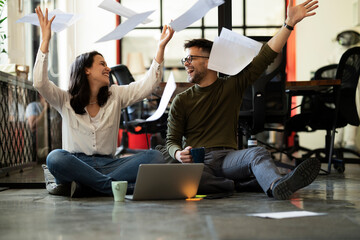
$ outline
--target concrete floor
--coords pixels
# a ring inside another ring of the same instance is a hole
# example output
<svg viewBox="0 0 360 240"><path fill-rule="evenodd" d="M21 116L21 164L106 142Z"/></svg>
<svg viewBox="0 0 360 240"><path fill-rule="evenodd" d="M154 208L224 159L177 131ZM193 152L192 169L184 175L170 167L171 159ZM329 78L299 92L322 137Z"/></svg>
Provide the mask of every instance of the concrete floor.
<svg viewBox="0 0 360 240"><path fill-rule="evenodd" d="M262 193L237 193L229 198L210 200L205 199L198 202L188 202L183 200L163 201L152 201L115 203L112 198L107 197L76 199L49 195L45 189L8 189L0 192L0 239L55 239L59 240L72 239L127 239L134 239L138 240L147 239L161 240L174 239L202 239L206 240L227 239L360 239L360 164L348 164L344 174L334 173L330 175L319 175L314 183L294 194L291 200L280 201L269 198ZM323 216L296 218L278 220L253 217L246 215L252 213L294 211L305 210L328 214Z"/></svg>

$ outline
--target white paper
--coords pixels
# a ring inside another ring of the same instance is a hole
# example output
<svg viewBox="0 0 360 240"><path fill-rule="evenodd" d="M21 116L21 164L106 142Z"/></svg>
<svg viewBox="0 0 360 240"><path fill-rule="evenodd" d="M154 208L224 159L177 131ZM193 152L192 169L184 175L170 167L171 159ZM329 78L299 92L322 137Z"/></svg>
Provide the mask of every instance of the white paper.
<svg viewBox="0 0 360 240"><path fill-rule="evenodd" d="M142 22L151 14L155 11L153 10L151 11L146 12L138 14L137 14L131 17L126 21L118 26L114 30L103 37L97 41L96 42L96 43L101 42L112 40L116 40L120 39Z"/></svg>
<svg viewBox="0 0 360 240"><path fill-rule="evenodd" d="M101 5L97 6L103 9L111 12L120 16L124 17L129 18L137 14L136 12L130 9L125 7L119 3L113 0L105 0L99 4ZM151 22L153 20L146 18L142 23L146 24L147 23Z"/></svg>
<svg viewBox="0 0 360 240"><path fill-rule="evenodd" d="M166 109L173 93L175 92L176 86L175 80L172 72L171 72L166 85L164 89L164 91L162 95L158 109L156 111L153 115L146 119L146 121L153 121L158 119L162 116Z"/></svg>
<svg viewBox="0 0 360 240"><path fill-rule="evenodd" d="M174 30L178 32L184 29L193 23L205 16L207 12L213 8L218 6L224 3L226 1L222 0L198 0L190 9L180 16L173 21L169 24Z"/></svg>
<svg viewBox="0 0 360 240"><path fill-rule="evenodd" d="M262 46L262 44L252 39L242 35L236 33L226 28L222 28L222 30L219 37L227 39L233 42L240 43L243 45L247 46L256 50L259 51Z"/></svg>
<svg viewBox="0 0 360 240"><path fill-rule="evenodd" d="M304 217L315 216L326 215L326 213L318 213L306 211L291 211L287 212L283 212L265 213L251 214L247 214L247 216L252 216L264 218L281 219L287 218Z"/></svg>
<svg viewBox="0 0 360 240"><path fill-rule="evenodd" d="M55 32L59 32L70 26L76 22L80 17L79 15L71 14L62 12L61 10L55 9L55 10L48 13L48 19L51 19L55 14L56 16L51 26L51 30ZM31 13L17 20L16 23L24 22L25 23L29 23L33 25L40 26L38 18L36 13Z"/></svg>
<svg viewBox="0 0 360 240"><path fill-rule="evenodd" d="M253 59L257 55L261 48L262 44L256 41L242 35L236 33L225 28L223 28L221 32L220 36L215 38L213 46L211 50L208 65L209 69L229 75L234 75L238 73L246 67Z"/></svg>

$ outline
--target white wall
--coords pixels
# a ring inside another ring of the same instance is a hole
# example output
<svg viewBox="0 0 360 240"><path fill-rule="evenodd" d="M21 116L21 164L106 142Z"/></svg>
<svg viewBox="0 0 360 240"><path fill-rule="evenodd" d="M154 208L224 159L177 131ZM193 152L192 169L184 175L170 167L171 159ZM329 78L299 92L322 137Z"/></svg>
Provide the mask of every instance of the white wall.
<svg viewBox="0 0 360 240"><path fill-rule="evenodd" d="M297 80L309 80L312 72L321 67L330 63L329 59L334 53L338 47L337 43L333 41L340 32L345 30L354 28L354 0L325 0L323 1L319 1L319 7L316 11L316 15L310 18L304 20L296 26L296 44ZM300 133L300 145L311 148L323 147L325 131L315 133ZM297 3L303 2L298 0ZM359 27L356 27L359 32Z"/></svg>
<svg viewBox="0 0 360 240"><path fill-rule="evenodd" d="M69 68L71 64L77 56L83 53L95 50L101 53L104 57L109 67L116 65L116 46L115 41L110 41L102 43L94 43L106 34L115 29L116 25L116 20L115 16L116 15L97 7L103 0L77 0L75 1L59 1L59 8L63 11L71 13L80 14L81 18L72 26L59 34L59 43L58 48L59 56L62 56L63 61L59 60L59 69L62 74L60 77L60 87L64 89L68 89L68 84Z"/></svg>
<svg viewBox="0 0 360 240"><path fill-rule="evenodd" d="M7 1L8 19L7 17L8 31L8 56L7 63L28 64L26 60L26 50L25 43L24 39L26 39L26 25L17 23L15 21L25 15L18 10L18 5L17 1Z"/></svg>
<svg viewBox="0 0 360 240"><path fill-rule="evenodd" d="M316 15L310 18L304 20L296 26L297 62L297 80L309 80L311 75L310 73L323 66L329 64L329 58L337 46L337 43L333 41L339 32L355 27L353 21L353 4L354 0L327 0L319 2L319 7L316 11Z"/></svg>

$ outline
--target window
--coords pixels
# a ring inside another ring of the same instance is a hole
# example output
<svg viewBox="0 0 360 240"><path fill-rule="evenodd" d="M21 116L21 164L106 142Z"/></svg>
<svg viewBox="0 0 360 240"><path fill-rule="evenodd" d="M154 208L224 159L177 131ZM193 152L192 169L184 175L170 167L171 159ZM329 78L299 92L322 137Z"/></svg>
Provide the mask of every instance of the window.
<svg viewBox="0 0 360 240"><path fill-rule="evenodd" d="M283 0L240 0L232 0L232 9L231 13L232 17L232 30L246 36L273 36L278 30L282 25L285 19L285 4Z"/></svg>
<svg viewBox="0 0 360 240"><path fill-rule="evenodd" d="M171 1L157 0L121 0L121 4L131 9L135 9L139 13L152 9L157 10L149 17L153 20L150 24L141 25L126 35L121 41L121 49L120 51L121 63L127 64L128 60L132 53L141 53L145 68L149 67L156 51L158 41L163 25L168 23L182 14L195 4L194 0ZM282 25L285 18L285 2L281 0L232 0L232 27L234 31L247 36L271 36L275 34ZM183 43L187 40L197 38L206 38L212 41L218 34L218 9L214 8L207 13L205 17L197 21L184 30L176 33L174 37L167 47L165 54L165 70L164 81L166 81L171 70L174 71L175 79L178 83L186 81L186 74L180 60L184 55Z"/></svg>

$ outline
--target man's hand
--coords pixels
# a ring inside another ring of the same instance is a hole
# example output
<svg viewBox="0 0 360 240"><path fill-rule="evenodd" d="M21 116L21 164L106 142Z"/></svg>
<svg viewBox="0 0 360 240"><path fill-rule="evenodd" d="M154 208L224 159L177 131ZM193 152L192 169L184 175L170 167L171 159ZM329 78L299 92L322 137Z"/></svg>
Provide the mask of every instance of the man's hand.
<svg viewBox="0 0 360 240"><path fill-rule="evenodd" d="M303 19L307 17L312 16L316 14L313 10L319 7L317 6L318 1L308 0L301 4L294 6L293 5L293 0L289 0L288 11L288 15L285 21L285 23L289 26L293 27L299 22ZM279 32L270 39L268 43L269 47L274 51L278 53L281 51L289 37L291 33L291 32L288 28L282 27Z"/></svg>
<svg viewBox="0 0 360 240"><path fill-rule="evenodd" d="M308 0L301 4L294 6L293 5L293 0L290 0L289 3L287 13L288 11L288 16L286 20L286 24L293 27L299 22L303 19L307 17L312 16L316 14L313 10L314 10L318 7L317 3L319 2L318 1Z"/></svg>
<svg viewBox="0 0 360 240"><path fill-rule="evenodd" d="M192 155L191 156L190 151L192 148L191 146L187 146L186 148L181 151L180 150L176 151L175 156L176 160L177 160L182 163L191 163L193 162Z"/></svg>

